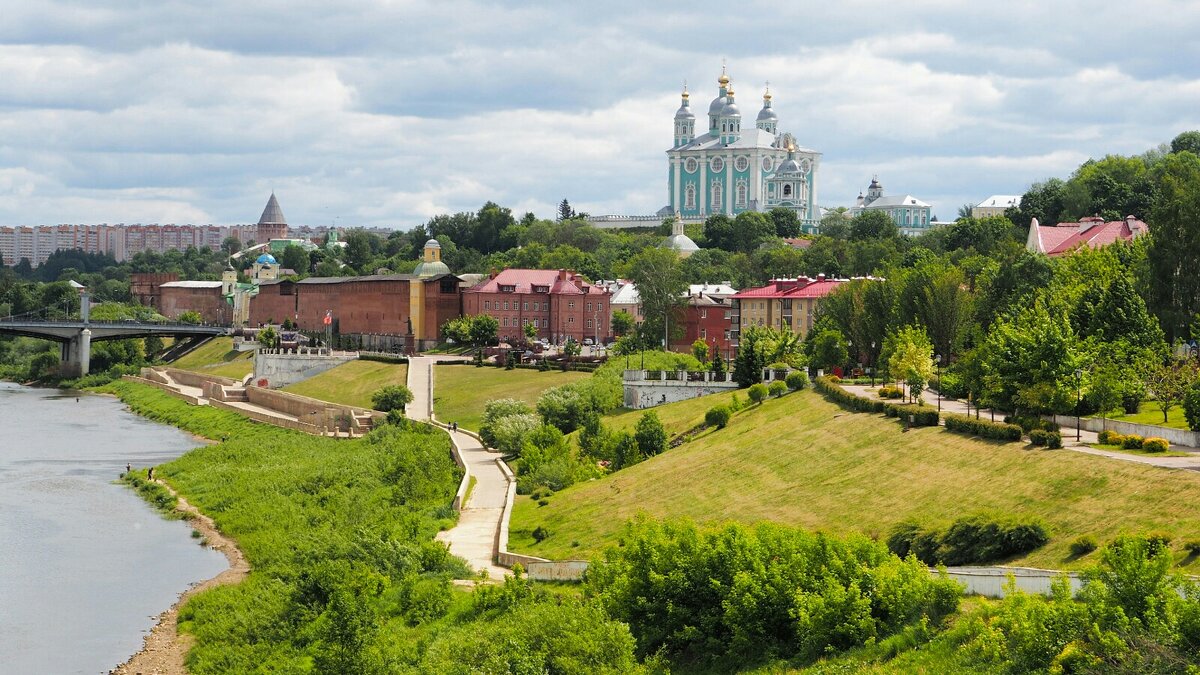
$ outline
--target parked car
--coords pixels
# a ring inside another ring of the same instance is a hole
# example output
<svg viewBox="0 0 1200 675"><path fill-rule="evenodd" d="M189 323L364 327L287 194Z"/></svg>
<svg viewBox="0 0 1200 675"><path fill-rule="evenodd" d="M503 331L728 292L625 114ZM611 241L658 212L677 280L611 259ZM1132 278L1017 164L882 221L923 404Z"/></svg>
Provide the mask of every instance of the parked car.
<svg viewBox="0 0 1200 675"><path fill-rule="evenodd" d="M582 344L588 346L590 346L594 344L594 340L593 339L589 337L590 338L584 338Z"/></svg>

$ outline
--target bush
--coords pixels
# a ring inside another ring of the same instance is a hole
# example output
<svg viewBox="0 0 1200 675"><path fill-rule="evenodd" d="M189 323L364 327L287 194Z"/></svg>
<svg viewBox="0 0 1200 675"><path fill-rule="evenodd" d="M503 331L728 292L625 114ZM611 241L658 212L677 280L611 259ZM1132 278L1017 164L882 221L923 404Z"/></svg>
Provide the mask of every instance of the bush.
<svg viewBox="0 0 1200 675"><path fill-rule="evenodd" d="M1159 453L1160 452L1166 452L1169 447L1169 442L1165 439L1158 437L1146 437L1142 443L1142 449L1147 452Z"/></svg>
<svg viewBox="0 0 1200 675"><path fill-rule="evenodd" d="M1184 549L1188 554L1193 556L1200 555L1200 540L1190 540L1184 544Z"/></svg>
<svg viewBox="0 0 1200 675"><path fill-rule="evenodd" d="M1085 555L1097 549L1098 544L1095 538L1089 535L1081 535L1073 540L1069 545L1069 549L1072 555L1079 556Z"/></svg>
<svg viewBox="0 0 1200 675"><path fill-rule="evenodd" d="M1058 431L1060 428L1058 424L1052 421L1046 420L1038 416L1026 415L1020 416L1005 416L1004 423L1015 424L1021 427L1024 433L1028 434L1034 430L1054 431Z"/></svg>
<svg viewBox="0 0 1200 675"><path fill-rule="evenodd" d="M988 420L978 419L965 415L955 414L946 414L944 417L946 430L973 435L992 440L1009 441L1020 441L1022 436L1022 429L1018 425L992 422Z"/></svg>
<svg viewBox="0 0 1200 675"><path fill-rule="evenodd" d="M635 438L642 454L648 457L659 454L667 449L668 443L667 433L655 412L651 411L643 414L635 427Z"/></svg>
<svg viewBox="0 0 1200 675"><path fill-rule="evenodd" d="M809 381L807 373L800 371L792 371L786 376L785 381L787 387L793 391L803 389L808 386Z"/></svg>
<svg viewBox="0 0 1200 675"><path fill-rule="evenodd" d="M1188 387L1183 398L1183 404L1184 414L1190 430L1195 431L1200 431L1200 381Z"/></svg>
<svg viewBox="0 0 1200 675"><path fill-rule="evenodd" d="M891 385L880 386L878 393L878 397L886 399L900 399L904 397L903 389L899 387Z"/></svg>
<svg viewBox="0 0 1200 675"><path fill-rule="evenodd" d="M1046 446L1050 449L1061 449L1063 446L1062 434L1058 431L1050 431L1045 433L1047 441Z"/></svg>
<svg viewBox="0 0 1200 675"><path fill-rule="evenodd" d="M834 375L828 375L827 378L831 384L839 384L841 381L841 377Z"/></svg>
<svg viewBox="0 0 1200 675"><path fill-rule="evenodd" d="M1123 436L1121 446L1124 449L1141 449L1143 445L1144 441L1142 436L1134 434Z"/></svg>
<svg viewBox="0 0 1200 675"><path fill-rule="evenodd" d="M770 383L769 388L768 387L770 395L777 398L783 396L788 391L788 387L784 381L777 380Z"/></svg>
<svg viewBox="0 0 1200 675"><path fill-rule="evenodd" d="M539 526L532 531L531 535L535 541L539 543L547 539L550 535L549 531L545 527Z"/></svg>
<svg viewBox="0 0 1200 675"><path fill-rule="evenodd" d="M729 408L725 406L715 406L707 411L705 415L705 424L708 426L714 426L720 430L726 427L731 417L731 412Z"/></svg>
<svg viewBox="0 0 1200 675"><path fill-rule="evenodd" d="M748 391L748 396L753 403L758 404L767 398L769 391L766 385L758 383L751 386Z"/></svg>
<svg viewBox="0 0 1200 675"><path fill-rule="evenodd" d="M1029 438L1032 445L1039 446L1045 446L1047 443L1047 431L1040 429L1034 429L1029 432Z"/></svg>
<svg viewBox="0 0 1200 675"><path fill-rule="evenodd" d="M938 528L924 528L912 521L897 524L886 542L890 551L900 556L915 555L926 564L964 565L985 564L1006 559L1035 550L1050 541L1045 527L1039 520L1022 520L995 518L978 515L956 520L944 531Z"/></svg>
<svg viewBox="0 0 1200 675"><path fill-rule="evenodd" d="M1106 429L1098 433L1098 443L1106 445L1118 445L1120 444L1119 440L1113 440L1116 439L1121 439L1121 434Z"/></svg>
<svg viewBox="0 0 1200 675"><path fill-rule="evenodd" d="M376 410L387 412L395 410L403 411L404 407L413 400L413 393L404 385L389 385L381 388L372 395L372 405Z"/></svg>
<svg viewBox="0 0 1200 675"><path fill-rule="evenodd" d="M911 415L914 426L936 426L940 423L937 409L922 405L898 405L857 396L840 387L827 376L815 380L814 388L830 400L854 411L880 413L906 422Z"/></svg>

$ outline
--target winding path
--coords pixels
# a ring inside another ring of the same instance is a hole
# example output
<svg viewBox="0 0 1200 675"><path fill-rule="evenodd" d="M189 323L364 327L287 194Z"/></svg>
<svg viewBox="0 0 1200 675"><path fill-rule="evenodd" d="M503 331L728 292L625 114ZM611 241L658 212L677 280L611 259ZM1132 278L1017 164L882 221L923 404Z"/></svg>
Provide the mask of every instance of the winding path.
<svg viewBox="0 0 1200 675"><path fill-rule="evenodd" d="M231 567L215 577L194 585L181 595L174 605L159 615L157 623L144 640L143 647L127 661L109 672L116 675L187 675L184 659L193 641L192 635L178 633L177 627L178 612L185 602L194 595L212 587L239 583L249 574L250 566L244 555L232 540L220 533L212 519L202 513L161 480L154 480L178 498L176 510L183 513L192 526L203 535L210 547L224 553Z"/></svg>
<svg viewBox="0 0 1200 675"><path fill-rule="evenodd" d="M475 479L475 484L461 508L457 525L436 535L438 540L444 542L452 553L466 559L473 570L487 573L489 579L499 579L512 571L495 564L499 533L509 486L509 479L499 466L500 455L485 448L477 438L464 432L447 430L470 476ZM405 410L409 419L437 422L432 413L433 372L434 358L414 356L409 360L408 385L415 397Z"/></svg>

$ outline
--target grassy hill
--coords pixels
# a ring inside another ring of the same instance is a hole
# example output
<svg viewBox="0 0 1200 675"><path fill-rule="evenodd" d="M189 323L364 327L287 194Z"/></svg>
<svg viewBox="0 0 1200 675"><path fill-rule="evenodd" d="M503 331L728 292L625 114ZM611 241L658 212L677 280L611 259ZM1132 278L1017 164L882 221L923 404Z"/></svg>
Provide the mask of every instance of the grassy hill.
<svg viewBox="0 0 1200 675"><path fill-rule="evenodd" d="M1200 538L1200 473L1168 470L1062 450L1050 451L1027 446L979 441L938 428L923 428L904 433L895 421L879 416L847 412L809 390L776 399L735 416L728 429L707 433L678 448L607 477L571 487L551 497L546 507L521 497L513 511L511 549L552 558L581 558L611 543L625 521L641 510L655 516L686 516L702 522L767 520L835 532L857 531L885 538L894 525L909 518L933 525L980 512L1039 516L1048 524L1052 540L1047 546L1011 563L1054 568L1076 568L1090 563L1093 555L1071 558L1067 545L1077 535L1090 534L1102 542L1122 532L1154 531L1172 534L1178 551L1183 541ZM655 408L673 435L699 422L717 396ZM629 413L609 419L622 427L634 423L640 413ZM541 525L551 533L548 539L535 544L530 532ZM1194 557L1180 561L1194 569Z"/></svg>
<svg viewBox="0 0 1200 675"><path fill-rule="evenodd" d="M348 362L303 381L284 387L283 391L318 399L366 409L372 408L371 395L383 386L395 384L407 385L407 365L356 360Z"/></svg>
<svg viewBox="0 0 1200 675"><path fill-rule="evenodd" d="M239 352L234 350L232 337L218 337L208 341L169 365L184 370L195 371L237 379L244 377L253 370L253 351Z"/></svg>
<svg viewBox="0 0 1200 675"><path fill-rule="evenodd" d="M443 365L434 367L434 411L437 418L444 422L457 421L462 428L477 430L486 402L497 399L510 398L522 400L534 404L543 391L554 387L590 377L590 373L574 371L563 372L558 370L542 371L527 369L506 370L501 368L487 367L478 368L470 365Z"/></svg>

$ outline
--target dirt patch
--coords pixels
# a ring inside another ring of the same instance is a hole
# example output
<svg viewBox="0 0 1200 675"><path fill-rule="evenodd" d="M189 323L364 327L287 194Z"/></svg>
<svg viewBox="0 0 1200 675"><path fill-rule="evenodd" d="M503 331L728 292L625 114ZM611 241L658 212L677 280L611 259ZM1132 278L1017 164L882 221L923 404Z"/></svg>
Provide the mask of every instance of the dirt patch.
<svg viewBox="0 0 1200 675"><path fill-rule="evenodd" d="M186 675L184 660L193 640L192 636L180 634L177 629L178 613L180 607L195 594L216 586L239 583L248 574L250 567L248 561L232 540L220 533L212 520L175 493L171 487L160 480L155 480L178 498L177 511L184 514L186 519L206 540L208 546L223 553L231 566L215 577L194 585L182 594L173 606L159 615L158 622L144 640L143 647L125 663L110 671L114 675Z"/></svg>

